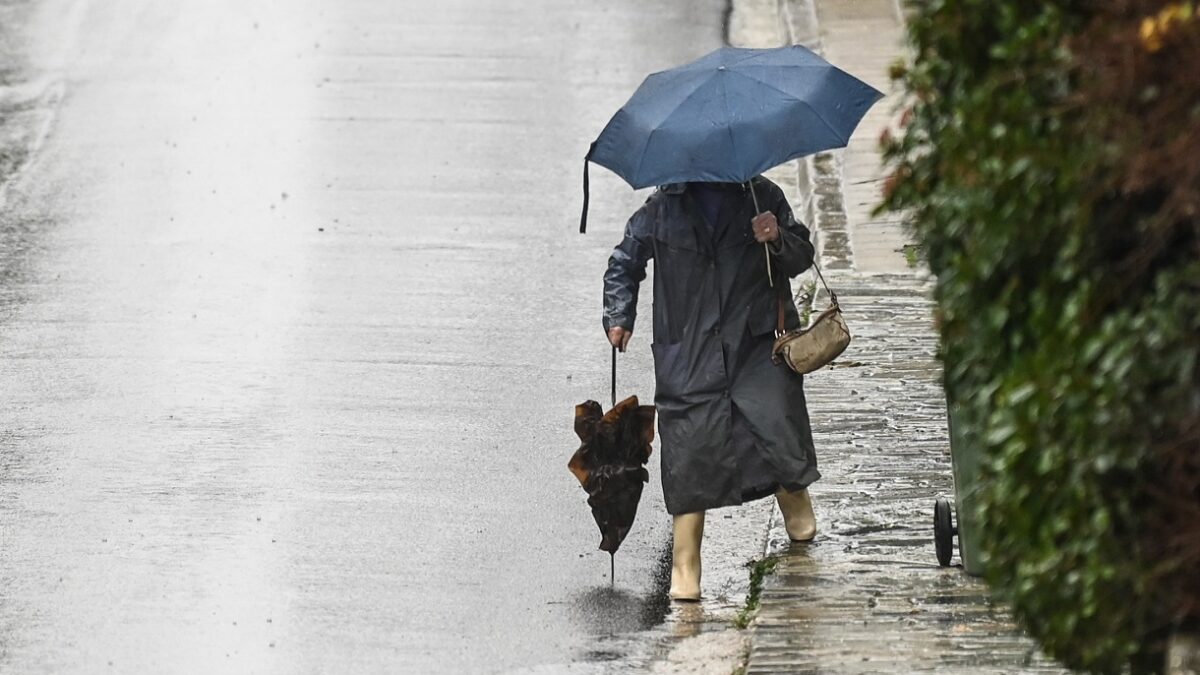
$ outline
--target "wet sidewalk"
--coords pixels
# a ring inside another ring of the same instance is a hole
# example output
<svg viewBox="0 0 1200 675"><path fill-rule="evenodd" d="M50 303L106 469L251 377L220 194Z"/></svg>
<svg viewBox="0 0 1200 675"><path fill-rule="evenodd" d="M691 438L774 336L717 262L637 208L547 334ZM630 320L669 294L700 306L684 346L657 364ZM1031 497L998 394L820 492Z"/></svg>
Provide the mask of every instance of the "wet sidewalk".
<svg viewBox="0 0 1200 675"><path fill-rule="evenodd" d="M748 673L950 672L959 673L1059 672L1014 625L1004 610L992 604L985 584L956 568L938 568L932 541L932 506L934 497L953 494L944 408L931 321L928 284L914 275L870 275L843 272L831 278L855 334L855 343L832 367L810 377L806 387L824 478L812 488L821 531L814 543L790 545L778 521L772 523L770 550L781 555L776 574L765 582L759 615L753 625Z"/></svg>
<svg viewBox="0 0 1200 675"><path fill-rule="evenodd" d="M764 584L760 611L750 627L751 646L746 673L1047 673L1060 671L989 597L986 585L957 568L939 568L932 540L933 499L953 494L944 398L932 314L932 279L905 261L905 234L897 219L870 215L878 200L881 172L876 141L896 110L886 67L903 52L903 23L898 5L891 0L746 0L741 18L731 23L731 39L747 46L771 46L781 40L809 45L890 95L871 111L845 151L820 156L799 165L799 188L793 199L798 211L813 225L827 277L839 297L855 340L837 363L806 378L806 391L824 478L812 488L821 533L811 544L789 544L776 511L766 550L780 557L775 573Z"/></svg>

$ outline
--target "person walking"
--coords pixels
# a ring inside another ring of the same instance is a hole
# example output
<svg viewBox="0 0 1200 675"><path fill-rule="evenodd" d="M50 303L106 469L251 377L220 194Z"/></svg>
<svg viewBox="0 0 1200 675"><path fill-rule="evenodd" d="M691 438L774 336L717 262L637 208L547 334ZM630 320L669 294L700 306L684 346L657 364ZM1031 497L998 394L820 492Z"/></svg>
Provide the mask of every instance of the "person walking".
<svg viewBox="0 0 1200 675"><path fill-rule="evenodd" d="M799 318L787 281L812 266L814 251L807 227L796 221L780 187L760 176L747 183L677 183L659 187L628 221L622 241L614 248L605 274L603 325L610 343L622 352L628 347L635 327L640 283L645 279L647 262L654 260L652 349L656 380L655 400L659 419L662 485L667 510L673 517L672 600L693 601L700 599L701 562L700 549L706 511L775 495L791 539L804 542L816 536L816 522L807 488L820 477L801 377L785 365L772 362L772 348L781 311L786 329L798 328ZM756 214L755 197L764 210Z"/></svg>

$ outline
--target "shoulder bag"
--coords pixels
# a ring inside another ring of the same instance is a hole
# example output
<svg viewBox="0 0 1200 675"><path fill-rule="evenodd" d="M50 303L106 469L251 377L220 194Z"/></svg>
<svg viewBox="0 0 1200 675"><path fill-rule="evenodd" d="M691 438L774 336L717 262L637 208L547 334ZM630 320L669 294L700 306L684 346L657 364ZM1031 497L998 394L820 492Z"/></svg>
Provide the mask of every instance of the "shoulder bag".
<svg viewBox="0 0 1200 675"><path fill-rule="evenodd" d="M778 317L776 335L771 358L776 364L783 362L794 371L802 375L810 373L823 367L842 354L851 341L851 336L840 308L836 294L832 292L814 261L814 267L820 280L829 294L831 302L830 306L818 314L807 328L801 328L785 331L785 294L789 284L783 282L778 298Z"/></svg>

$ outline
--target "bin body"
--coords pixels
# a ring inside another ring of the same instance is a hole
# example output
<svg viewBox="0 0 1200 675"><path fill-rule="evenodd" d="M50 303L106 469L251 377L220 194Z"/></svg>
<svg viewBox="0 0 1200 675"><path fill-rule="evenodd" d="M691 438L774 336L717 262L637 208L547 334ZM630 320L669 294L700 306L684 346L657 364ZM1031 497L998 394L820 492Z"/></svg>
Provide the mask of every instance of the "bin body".
<svg viewBox="0 0 1200 675"><path fill-rule="evenodd" d="M978 524L975 515L982 463L982 446L978 438L978 430L982 427L971 419L965 407L954 403L948 394L948 418L953 477L954 481L959 553L963 563L963 568L968 574L979 576L983 574Z"/></svg>

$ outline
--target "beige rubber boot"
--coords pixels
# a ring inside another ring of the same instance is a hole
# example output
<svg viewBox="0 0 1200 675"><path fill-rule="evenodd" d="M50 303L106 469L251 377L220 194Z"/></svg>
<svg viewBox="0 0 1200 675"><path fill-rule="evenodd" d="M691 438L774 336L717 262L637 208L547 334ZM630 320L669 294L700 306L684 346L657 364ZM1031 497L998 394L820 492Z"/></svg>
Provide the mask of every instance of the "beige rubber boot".
<svg viewBox="0 0 1200 675"><path fill-rule="evenodd" d="M784 518L785 528L791 541L804 542L811 541L816 535L816 521L811 499L807 489L790 492L781 489L775 494Z"/></svg>
<svg viewBox="0 0 1200 675"><path fill-rule="evenodd" d="M698 601L700 597L701 563L700 551L703 534L705 513L701 511L692 513L674 516L673 525L673 551L670 596L671 600L688 601Z"/></svg>

